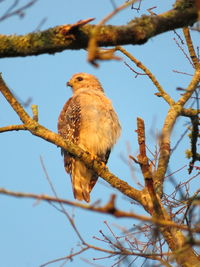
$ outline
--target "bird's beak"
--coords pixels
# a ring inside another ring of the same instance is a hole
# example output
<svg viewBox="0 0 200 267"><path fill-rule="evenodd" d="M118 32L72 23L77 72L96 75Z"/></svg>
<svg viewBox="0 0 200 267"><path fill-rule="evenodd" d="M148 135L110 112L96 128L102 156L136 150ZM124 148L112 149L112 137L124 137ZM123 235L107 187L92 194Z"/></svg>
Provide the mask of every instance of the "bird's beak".
<svg viewBox="0 0 200 267"><path fill-rule="evenodd" d="M67 82L66 85L71 87L72 86L70 82Z"/></svg>

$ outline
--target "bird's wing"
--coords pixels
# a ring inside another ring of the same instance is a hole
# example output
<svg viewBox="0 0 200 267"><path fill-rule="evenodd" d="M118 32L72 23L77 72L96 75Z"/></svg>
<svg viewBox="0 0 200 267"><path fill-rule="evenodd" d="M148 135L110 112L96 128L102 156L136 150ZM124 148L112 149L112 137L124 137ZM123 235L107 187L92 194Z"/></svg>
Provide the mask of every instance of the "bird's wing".
<svg viewBox="0 0 200 267"><path fill-rule="evenodd" d="M71 143L77 144L79 137L81 118L81 112L80 114L81 109L79 101L77 97L71 97L66 103L63 108L60 114L58 121L58 133L64 138L68 141L73 142ZM66 151L61 150L64 155L64 162L65 168L68 173L71 173L71 167L73 159L73 157Z"/></svg>

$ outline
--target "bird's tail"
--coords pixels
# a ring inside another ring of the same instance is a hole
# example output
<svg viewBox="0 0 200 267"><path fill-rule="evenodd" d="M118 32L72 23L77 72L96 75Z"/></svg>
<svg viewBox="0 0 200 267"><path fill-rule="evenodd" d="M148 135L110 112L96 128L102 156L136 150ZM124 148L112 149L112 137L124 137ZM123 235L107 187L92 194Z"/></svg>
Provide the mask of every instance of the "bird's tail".
<svg viewBox="0 0 200 267"><path fill-rule="evenodd" d="M73 164L72 165L71 174L72 184L74 196L77 199L81 201L81 200L85 200L86 202L90 202L90 193L92 189L97 181L98 177L94 172L86 167L83 162L82 162L78 160L74 160Z"/></svg>

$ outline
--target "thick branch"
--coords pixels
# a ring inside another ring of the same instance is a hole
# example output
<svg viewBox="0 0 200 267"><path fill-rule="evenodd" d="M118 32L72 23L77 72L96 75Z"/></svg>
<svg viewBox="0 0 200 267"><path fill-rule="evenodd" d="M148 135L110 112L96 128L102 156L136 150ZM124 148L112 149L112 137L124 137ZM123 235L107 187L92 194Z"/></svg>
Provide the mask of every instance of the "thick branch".
<svg viewBox="0 0 200 267"><path fill-rule="evenodd" d="M185 27L184 29L183 27L183 31L185 38L185 39L187 43L188 50L190 55L190 59L191 58L195 68L198 68L199 66L199 61L195 51L191 37L190 32L188 28L189 27Z"/></svg>
<svg viewBox="0 0 200 267"><path fill-rule="evenodd" d="M152 174L148 158L146 154L146 150L145 129L144 121L140 118L138 116L137 121L137 132L138 138L139 150L140 154L137 156L139 164L140 164L141 170L146 184L149 179L152 180Z"/></svg>
<svg viewBox="0 0 200 267"><path fill-rule="evenodd" d="M162 190L164 178L168 166L170 155L171 150L170 145L170 136L177 118L179 116L182 114L182 111L185 104L190 98L193 93L196 89L200 81L200 68L198 68L195 73L186 91L181 97L175 104L171 106L169 110L163 126L160 144L160 154L158 166L157 171L155 175L155 181L157 189L157 192L162 195Z"/></svg>
<svg viewBox="0 0 200 267"><path fill-rule="evenodd" d="M194 0L187 4L188 1L178 1L182 3L176 5L173 9L156 16L148 15L150 16L144 15L131 21L126 25L120 26L104 25L98 26L98 35L96 39L98 46L110 46L130 44L142 44L148 41L152 37L171 30L191 25L198 20L198 12L195 6L195 2ZM97 25L82 25L77 23L75 28L74 25L65 25L52 28L45 31L29 33L29 34L21 36L13 35L0 35L0 57L12 57L36 55L47 53L52 54L50 53L60 52L67 49L83 49L87 48L89 40Z"/></svg>
<svg viewBox="0 0 200 267"><path fill-rule="evenodd" d="M8 125L10 126L0 127L0 133L11 131L12 131L27 130L25 126L23 125Z"/></svg>

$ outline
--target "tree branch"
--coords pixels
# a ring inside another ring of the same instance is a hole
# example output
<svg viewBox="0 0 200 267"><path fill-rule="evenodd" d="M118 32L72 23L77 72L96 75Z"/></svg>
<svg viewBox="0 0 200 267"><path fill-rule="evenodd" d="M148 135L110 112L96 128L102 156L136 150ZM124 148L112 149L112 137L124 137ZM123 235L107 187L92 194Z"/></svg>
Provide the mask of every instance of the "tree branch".
<svg viewBox="0 0 200 267"><path fill-rule="evenodd" d="M186 27L182 29L184 30L183 31L187 45L190 56L190 58L191 58L195 68L196 68L200 65L199 60L196 54L192 41L189 29L190 28Z"/></svg>
<svg viewBox="0 0 200 267"><path fill-rule="evenodd" d="M164 124L160 140L160 154L157 171L155 175L155 179L157 191L161 196L162 194L164 177L168 166L170 155L171 150L170 145L170 138L172 130L176 121L177 117L181 115L184 106L191 96L196 89L200 80L200 67L198 67L186 91L176 103L170 107L166 118Z"/></svg>
<svg viewBox="0 0 200 267"><path fill-rule="evenodd" d="M143 120L139 117L137 120L137 126L138 142L140 149L139 148L140 153L138 157L138 162L140 165L143 175L145 179L145 183L146 187L142 191L142 197L147 204L143 203L143 207L152 215L152 220L157 220L157 219L168 222L173 222L170 216L164 207L161 201L159 194L156 193L155 189L157 184L153 182L156 181L156 176L154 177L149 165L147 155L146 157L145 136L145 129ZM187 252L188 258L195 263L199 261L191 247L186 245L186 240L183 234L177 229L166 226L158 226L158 230L161 232L173 253L174 257L176 258L177 262L181 264L181 266L188 266L186 260L184 252ZM180 249L184 253L177 253ZM163 170L158 168L157 173ZM177 114L173 111L174 116ZM167 161L166 166L169 165ZM165 148L161 147L161 150ZM174 105L173 106L169 109L172 109ZM170 119L170 116L167 118ZM173 117L172 120L173 123Z"/></svg>
<svg viewBox="0 0 200 267"><path fill-rule="evenodd" d="M200 112L200 110L198 109L196 110L191 108L187 109L184 108L181 113L182 116L189 117L195 116L199 114Z"/></svg>
<svg viewBox="0 0 200 267"><path fill-rule="evenodd" d="M12 131L27 130L25 126L26 125L7 125L9 126L0 127L0 133L11 131Z"/></svg>
<svg viewBox="0 0 200 267"><path fill-rule="evenodd" d="M115 49L116 50L121 52L128 57L131 61L135 63L137 67L143 70L152 82L157 88L158 89L158 93L155 94L162 97L169 105L171 105L175 103L174 101L165 91L156 78L152 73L142 62L137 59L126 50L122 47L120 46L116 46Z"/></svg>
<svg viewBox="0 0 200 267"><path fill-rule="evenodd" d="M187 231L190 231L198 233L200 229L199 227L193 228L188 229L188 226L183 224L178 224L172 221L168 221L157 218L153 218L137 214L132 212L128 212L121 210L118 209L114 206L112 206L112 201L114 195L111 196L111 198L108 203L103 206L99 207L100 206L95 206L95 203L90 205L84 204L77 202L70 201L68 200L50 196L46 195L40 195L32 193L16 192L4 189L5 188L0 188L0 194L19 198L27 198L34 199L39 202L41 201L57 203L60 203L71 206L86 210L104 214L108 214L118 218L131 218L136 219L142 221L153 223L160 226L167 226Z"/></svg>
<svg viewBox="0 0 200 267"><path fill-rule="evenodd" d="M188 1L184 0L179 0L173 9L156 16L148 15L150 16L144 15L131 21L126 25L119 26L107 25L103 25L99 26L95 25L79 25L73 28L71 24L54 27L44 31L30 33L26 35L16 36L18 35L0 35L0 57L14 57L36 55L47 53L51 54L54 53L69 49L86 49L91 36L97 26L99 34L96 37L96 39L98 46L110 46L130 44L142 44L146 42L154 36L172 30L194 24L198 19L198 11L195 5L195 0Z"/></svg>

